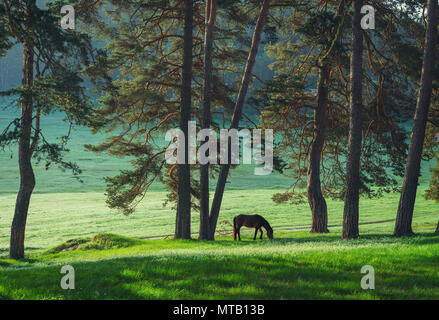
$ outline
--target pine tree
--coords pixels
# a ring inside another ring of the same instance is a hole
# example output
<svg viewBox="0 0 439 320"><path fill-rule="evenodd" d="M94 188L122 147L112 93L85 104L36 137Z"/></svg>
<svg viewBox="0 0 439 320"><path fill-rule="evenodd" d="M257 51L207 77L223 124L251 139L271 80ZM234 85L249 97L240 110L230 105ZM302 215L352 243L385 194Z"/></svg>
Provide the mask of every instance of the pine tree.
<svg viewBox="0 0 439 320"><path fill-rule="evenodd" d="M350 17L349 2L334 1L320 8L314 3L291 10L294 14L285 9L274 11L281 40L266 46L266 53L275 61L270 65L276 75L260 91L256 102L261 109L261 126L278 131L275 153L275 168L292 179L292 186L287 192L275 194L273 198L274 202L290 202L294 204L308 201L313 213L313 199L304 189L308 187L312 175L314 183L320 179L322 196L342 200L346 191L346 160L349 126L349 65L350 43L346 40L351 36ZM376 17L377 28L391 30L386 33L375 33L372 38L365 32L366 45L365 54L368 58L363 71L365 95L364 99L362 129L365 134L362 149L359 192L362 196L377 197L396 190L404 166L407 134L404 124L411 116L414 89L410 74L411 69L416 69L417 49L412 40L405 35L416 26L413 20L398 15L398 25L391 21L396 9L390 6L380 6L381 14ZM318 94L325 92L320 85L315 86L320 70L319 66L323 57L327 59L327 65L330 71L327 83L328 95L326 118L318 118L326 121L326 128L323 137L324 144L317 162L317 151L312 158L320 167L320 178L316 171L316 163L310 171L310 152L321 141L322 130L317 141L314 115L320 110L318 101L326 95ZM319 224L317 217L325 217L324 210L319 210L322 214L313 216L312 224ZM409 59L402 53L413 52ZM322 199L317 192L313 192L317 199Z"/></svg>
<svg viewBox="0 0 439 320"><path fill-rule="evenodd" d="M309 153L308 167L307 174L308 175L307 186L308 199L312 213L312 222L311 233L324 233L329 232L328 227L327 205L321 189L320 168L321 155L324 144L326 124L326 116L328 101L328 89L329 69L325 62L319 66L319 76L317 94L317 103L314 115L314 136Z"/></svg>
<svg viewBox="0 0 439 320"><path fill-rule="evenodd" d="M363 31L361 25L361 9L363 5L363 0L354 0L354 12L352 30L352 49L350 73L351 92L350 103L350 119L349 142L347 159L346 188L343 223L342 239L350 239L358 237L359 198L360 180L360 161L362 141L362 115L363 99L362 94L363 70Z"/></svg>
<svg viewBox="0 0 439 320"><path fill-rule="evenodd" d="M261 7L253 34L252 43L243 75L239 91L235 105L232 119L230 129L237 129L242 116L242 112L252 74L252 70L255 62L260 42L263 29L268 13L270 4L270 0L264 0ZM216 227L219 215L226 182L230 168L230 163L221 165L220 173L218 178L216 188L209 219L209 224L210 228L209 233L209 239L214 241ZM231 149L229 141L229 156Z"/></svg>
<svg viewBox="0 0 439 320"><path fill-rule="evenodd" d="M435 167L430 168L431 176L429 187L426 191L424 196L427 200L431 200L439 202L439 109L438 98L437 94L433 94L430 113L428 119L429 124L427 127L426 137L424 143L424 155L427 160L435 159L436 163ZM435 233L439 235L439 221ZM437 81L435 78L434 84L434 88L437 89Z"/></svg>
<svg viewBox="0 0 439 320"><path fill-rule="evenodd" d="M438 4L436 0L430 0L428 3L428 22L425 40L424 56L420 89L416 110L410 143L402 190L399 203L394 232L394 236L401 236L413 234L412 227L412 220L420 169L421 159L423 148L427 121L431 98L436 46L437 41L438 13Z"/></svg>
<svg viewBox="0 0 439 320"><path fill-rule="evenodd" d="M213 40L216 17L216 0L206 0L205 11L205 25L204 48L204 72L203 95L202 124L202 129L210 129L211 121L211 115L212 75L212 58ZM209 200L209 163L200 165L200 219L199 240L205 240L209 238ZM207 143L209 138L206 139L205 143Z"/></svg>
<svg viewBox="0 0 439 320"><path fill-rule="evenodd" d="M84 124L91 120L92 109L90 108L80 75L81 67L88 63L89 55L92 51L89 38L77 32L65 32L59 26L59 7L54 4L48 4L48 10L43 10L37 7L35 0L12 1L3 0L0 10L1 15L0 20L5 21L12 41L20 42L23 46L22 86L2 93L20 99L21 116L10 124L4 131L0 137L0 147L18 142L18 162L20 174L20 186L17 196L14 216L11 229L10 248L10 257L14 259L20 259L24 257L24 242L27 217L31 196L36 183L32 165L33 158L37 161L46 161L46 169L55 164L64 169L70 169L76 177L81 172L76 164L64 160L63 155L68 149L66 148L67 136L59 143L49 143L43 135L43 129L40 125L40 118L45 114L58 110L65 112L71 124Z"/></svg>
<svg viewBox="0 0 439 320"><path fill-rule="evenodd" d="M190 144L188 127L191 116L191 105L192 101L191 97L192 67L193 25L193 4L192 0L184 0L184 31L182 75L181 96L180 119L180 129L184 135L185 156L184 154L185 164L178 164L178 201L176 218L175 239L191 239L191 195L190 191L191 187L191 180L189 158L189 146Z"/></svg>
<svg viewBox="0 0 439 320"><path fill-rule="evenodd" d="M111 84L105 83L102 87L104 92L97 110L97 125L93 127L93 133L106 132L112 135L103 143L96 146L86 146L91 150L119 156L132 157L132 169L123 170L116 177L107 177L107 202L110 207L118 209L130 215L155 181L163 182L169 191L164 204L176 204L180 196L178 189L180 183L177 164L168 164L165 159L166 145L154 142L163 138L168 130L178 127L180 110L184 38L183 33L184 17L182 1L162 0L144 2L141 0L126 4L110 0L111 10L102 7L102 21L92 21L90 25L97 36L106 43L106 57L96 63L91 70L99 74L107 74L111 76ZM215 34L215 50L212 50L212 75L211 114L216 114L211 119L211 127L216 129L222 127L233 110L233 98L238 88L240 69L244 62L250 45L247 34L243 31L254 23L254 10L257 5L250 1L244 4L231 1L218 1ZM203 84L205 73L203 60L204 52L204 39L198 35L205 32L204 2L194 2L193 11L193 57L191 93L192 97L191 119L195 119L199 129L203 125L202 110L198 107L204 103ZM197 176L199 165L190 165L191 179L190 192L192 209L199 210L200 200L200 182ZM209 177L214 176L218 170L218 165L210 165Z"/></svg>

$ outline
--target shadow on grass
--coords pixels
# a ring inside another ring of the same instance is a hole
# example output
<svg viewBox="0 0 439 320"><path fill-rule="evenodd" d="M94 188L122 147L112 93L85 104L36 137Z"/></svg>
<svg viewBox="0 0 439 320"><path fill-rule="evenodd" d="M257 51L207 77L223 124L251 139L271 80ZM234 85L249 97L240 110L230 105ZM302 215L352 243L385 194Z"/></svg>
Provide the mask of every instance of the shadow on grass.
<svg viewBox="0 0 439 320"><path fill-rule="evenodd" d="M370 240L378 242L392 242L396 243L419 244L435 244L439 243L439 235L432 233L418 233L413 235L400 237L395 237L392 235L375 234L371 233L369 234L362 235L356 241L366 240Z"/></svg>
<svg viewBox="0 0 439 320"><path fill-rule="evenodd" d="M1 248L0 251L0 259L9 259L9 249L7 248ZM26 247L25 249L26 253L33 252L41 249L42 248L32 247ZM1 265L1 260L0 262L0 267ZM26 261L28 260L24 260L22 261Z"/></svg>
<svg viewBox="0 0 439 320"><path fill-rule="evenodd" d="M223 239L219 238L219 241L211 242L213 241L202 242L206 244L212 244L225 246L242 245L248 245L262 243L290 243L288 244L313 242L324 243L336 243L341 241L341 232L333 232L335 233L319 234L311 234L301 233L294 237L283 237L282 235L271 240L265 238L261 241L258 237L257 240L253 240L253 235L248 234L242 237L242 241L232 241L228 239ZM439 235L432 233L419 233L412 236L409 236L397 238L390 234L374 233L368 233L364 234L361 234L359 238L347 241L343 241L344 243L359 244L363 243L366 240L379 243L379 242L383 242L387 243L391 242L396 243L418 243L420 244L439 243Z"/></svg>
<svg viewBox="0 0 439 320"><path fill-rule="evenodd" d="M340 238L336 235L324 234L321 235L311 234L308 236L304 236L298 235L295 237L276 237L270 241L264 234L264 238L262 240L257 237L257 239L253 240L254 234L247 233L247 234L241 236L241 241L230 239L232 238L221 237L214 241L205 241L197 242L205 245L224 246L243 246L263 244L290 243L302 243L311 242L328 243L337 241Z"/></svg>
<svg viewBox="0 0 439 320"><path fill-rule="evenodd" d="M309 269L305 266L295 265L291 260L278 258L274 260L265 258L244 260L238 257L218 258L206 257L175 257L160 259L150 257L117 259L99 262L73 264L76 276L76 289L69 291L62 290L59 286L60 277L58 268L31 269L20 272L11 271L6 274L0 272L1 283L12 291L8 296L14 297L15 289L26 298L62 297L66 299L213 299L314 299L325 298L324 292L328 290L326 281L330 278L333 283L341 282L358 283L358 277L327 271ZM354 293L348 288L336 288L334 296Z"/></svg>
<svg viewBox="0 0 439 320"><path fill-rule="evenodd" d="M389 299L412 299L439 298L439 277L427 273L424 268L437 266L438 258L415 254L409 258L413 268L390 269L377 263L376 268L385 275L377 274L377 290L362 290L360 286L361 277L360 270L363 263L375 255L376 250L363 255L357 255L357 260L350 260L347 256L341 259L324 253L320 254L324 261L314 260L315 253L303 255L262 257L254 256L226 256L197 254L139 257L129 257L92 262L70 263L75 268L76 284L75 290L61 290L60 285L60 266L52 266L19 270L0 271L0 282L3 286L0 296L24 299L204 299L341 299L345 298L366 299L380 298ZM392 256L386 263L397 263Z"/></svg>
<svg viewBox="0 0 439 320"><path fill-rule="evenodd" d="M311 235L308 237L291 237L275 239L274 241L284 242L289 243L305 243L309 242L330 243L338 243L341 241L344 243L355 245L360 245L365 243L365 239L367 241L379 243L392 243L399 244L397 243L418 244L434 244L439 243L439 235L432 233L421 233L410 236L403 237L397 238L392 235L379 233L374 233L362 234L359 238L350 240L341 240L341 233L335 233L330 235L329 234L321 235Z"/></svg>

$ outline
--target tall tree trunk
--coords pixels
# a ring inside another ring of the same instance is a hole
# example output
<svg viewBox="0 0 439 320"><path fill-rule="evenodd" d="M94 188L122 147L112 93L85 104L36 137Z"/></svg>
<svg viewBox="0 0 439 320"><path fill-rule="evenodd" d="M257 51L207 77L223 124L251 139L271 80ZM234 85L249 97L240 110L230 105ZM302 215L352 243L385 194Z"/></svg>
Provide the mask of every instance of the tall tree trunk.
<svg viewBox="0 0 439 320"><path fill-rule="evenodd" d="M262 32L269 9L270 0L264 0L260 10L253 35L251 47L242 79L234 111L230 129L237 129L240 121L248 87L252 77L252 71L258 50ZM230 160L229 163L221 165L221 167L217 183L209 220L209 239L213 241L220 210L226 182L230 167ZM229 141L229 151L230 149L230 139Z"/></svg>
<svg viewBox="0 0 439 320"><path fill-rule="evenodd" d="M394 231L394 236L401 236L413 234L412 227L412 220L414 208L421 162L426 125L432 92L432 82L435 60L435 54L437 38L438 16L438 4L437 0L429 0L428 7L428 22L425 40L424 57L420 88L412 131L402 190L399 203Z"/></svg>
<svg viewBox="0 0 439 320"><path fill-rule="evenodd" d="M203 100L202 129L210 129L211 113L210 109L211 105L212 66L212 57L213 35L216 17L216 0L206 0L205 21L204 58L204 77ZM209 163L200 166L200 221L199 240L207 240L209 237Z"/></svg>
<svg viewBox="0 0 439 320"><path fill-rule="evenodd" d="M30 200L35 184L35 178L31 162L32 151L30 147L32 124L33 100L32 95L34 60L34 48L31 35L29 34L32 27L31 7L35 4L35 0L28 3L25 9L25 29L26 35L23 39L23 56L22 79L22 84L26 91L22 94L21 105L20 136L18 142L18 154L20 178L20 186L17 196L13 220L11 228L10 247L10 258L15 259L20 259L24 257L24 250L25 230Z"/></svg>
<svg viewBox="0 0 439 320"><path fill-rule="evenodd" d="M180 128L184 134L185 138L185 164L178 164L178 200L175 238L190 239L191 235L191 210L190 175L189 152L189 145L188 124L191 114L191 94L192 72L193 18L193 0L184 0L184 38L183 61L181 95Z"/></svg>
<svg viewBox="0 0 439 320"><path fill-rule="evenodd" d="M359 200L360 172L360 164L362 133L361 119L362 105L362 78L363 32L361 25L361 9L363 5L363 0L354 0L354 14L352 28L353 35L352 38L352 52L350 66L351 98L350 96L350 120L349 141L347 161L346 184L346 190L344 204L343 228L342 235L342 239L358 238Z"/></svg>
<svg viewBox="0 0 439 320"><path fill-rule="evenodd" d="M438 221L437 227L435 233L435 234L439 234L439 223Z"/></svg>
<svg viewBox="0 0 439 320"><path fill-rule="evenodd" d="M327 83L329 76L329 70L327 65L324 63L320 66L319 75L319 79L317 95L317 106L314 115L314 138L310 150L308 162L307 181L307 186L308 200L312 213L312 224L311 233L325 233L329 232L328 227L327 206L321 190L320 169L321 155L325 139L326 119L326 115L328 100L328 88Z"/></svg>

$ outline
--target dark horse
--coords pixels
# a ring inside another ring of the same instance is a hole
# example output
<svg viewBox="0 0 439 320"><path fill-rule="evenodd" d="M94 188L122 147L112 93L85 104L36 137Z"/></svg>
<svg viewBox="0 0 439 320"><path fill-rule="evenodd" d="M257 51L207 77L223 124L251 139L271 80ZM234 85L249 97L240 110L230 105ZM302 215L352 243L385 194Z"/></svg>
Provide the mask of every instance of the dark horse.
<svg viewBox="0 0 439 320"><path fill-rule="evenodd" d="M241 240L240 233L240 228L243 226L251 228L255 228L254 240L256 240L258 229L260 232L260 239L262 239L263 234L262 227L265 228L269 239L273 239L273 230L269 224L262 216L258 215L241 215L236 216L233 220L233 237L235 241L238 234L239 240Z"/></svg>

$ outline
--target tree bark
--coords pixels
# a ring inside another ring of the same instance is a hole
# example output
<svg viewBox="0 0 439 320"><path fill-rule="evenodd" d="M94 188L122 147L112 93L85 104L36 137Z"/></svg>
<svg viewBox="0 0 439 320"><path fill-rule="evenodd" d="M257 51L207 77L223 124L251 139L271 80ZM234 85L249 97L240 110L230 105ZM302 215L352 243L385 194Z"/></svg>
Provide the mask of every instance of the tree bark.
<svg viewBox="0 0 439 320"><path fill-rule="evenodd" d="M307 186L308 200L312 213L312 224L311 233L325 233L329 232L328 227L327 206L321 190L320 169L321 155L325 139L326 119L326 115L328 100L328 90L327 83L329 76L329 70L327 65L323 64L320 68L319 73L319 79L317 95L317 106L314 115L314 138L311 146L308 160L307 181Z"/></svg>
<svg viewBox="0 0 439 320"><path fill-rule="evenodd" d="M185 164L178 164L178 198L175 239L191 239L191 210L190 175L189 152L189 145L188 124L191 114L191 94L192 72L193 18L193 0L184 0L184 37L183 60L182 76L181 97L180 122L180 128L184 134L185 138Z"/></svg>
<svg viewBox="0 0 439 320"><path fill-rule="evenodd" d="M412 131L402 190L399 203L394 231L394 236L401 236L413 234L412 227L412 220L418 183L425 132L432 91L432 82L435 60L435 54L437 38L438 14L438 4L437 0L429 0L428 5L428 22L425 40L424 57L420 88Z"/></svg>
<svg viewBox="0 0 439 320"><path fill-rule="evenodd" d="M33 82L34 56L34 48L30 34L32 26L31 6L35 4L35 0L28 2L24 12L26 17L24 25L26 34L23 40L23 56L22 79L22 84L25 90L22 95L21 102L20 136L18 142L18 158L20 177L20 185L16 200L15 210L11 228L10 247L10 259L20 259L24 258L24 250L25 230L30 200L35 184L35 178L31 162L32 152L30 147L32 124L33 102L32 92Z"/></svg>
<svg viewBox="0 0 439 320"><path fill-rule="evenodd" d="M259 13L253 35L251 47L242 79L234 111L230 129L237 129L242 115L242 111L244 104L249 84L252 77L252 71L258 50L262 32L269 9L270 0L264 0ZM211 210L209 221L209 239L214 241L215 232L220 210L225 187L230 167L230 163L221 165L221 166ZM229 142L229 151L230 149L230 140Z"/></svg>
<svg viewBox="0 0 439 320"><path fill-rule="evenodd" d="M202 129L209 129L211 121L211 96L212 74L212 57L213 35L216 17L216 0L206 0L205 21L204 58L204 75L203 100ZM199 240L205 240L209 239L209 163L200 166L200 221ZM208 137L204 143L208 143Z"/></svg>
<svg viewBox="0 0 439 320"><path fill-rule="evenodd" d="M351 98L350 96L350 124L346 179L346 190L344 202L344 209L343 224L342 239L350 239L357 238L359 234L358 228L359 210L360 163L362 135L362 128L361 123L362 119L362 70L363 48L363 31L361 27L361 9L363 5L363 0L354 0L354 14L352 28L353 32L352 41L352 52L350 66Z"/></svg>

